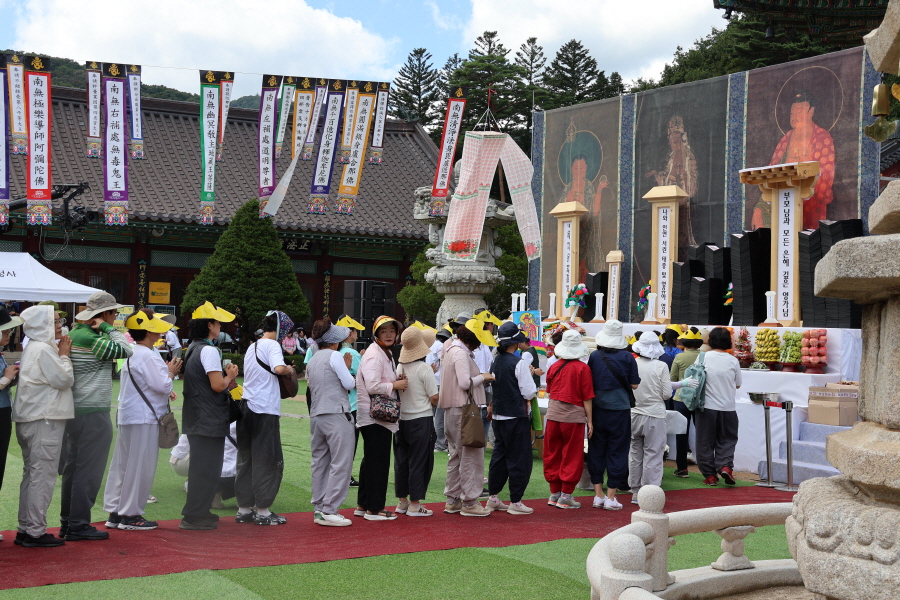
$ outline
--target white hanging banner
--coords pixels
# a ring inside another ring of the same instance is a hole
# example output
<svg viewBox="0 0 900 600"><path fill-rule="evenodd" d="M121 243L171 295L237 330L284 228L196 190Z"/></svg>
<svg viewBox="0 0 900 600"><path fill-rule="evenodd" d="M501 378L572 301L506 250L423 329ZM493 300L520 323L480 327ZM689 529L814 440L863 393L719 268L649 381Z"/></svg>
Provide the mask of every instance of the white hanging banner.
<svg viewBox="0 0 900 600"><path fill-rule="evenodd" d="M296 89L296 80L291 76L285 76L283 82L281 95L279 116L275 150L275 158L281 157L284 138L287 126L287 122L294 102L294 97Z"/></svg>
<svg viewBox="0 0 900 600"><path fill-rule="evenodd" d="M328 80L324 79L319 79L315 88L315 94L308 128L301 153L300 159L306 161L312 159L315 145L315 138L321 114L321 110L327 94L328 88Z"/></svg>
<svg viewBox="0 0 900 600"><path fill-rule="evenodd" d="M130 136L129 143L131 158L136 159L145 159L142 125L141 100L141 69L140 65L129 65L127 74L129 109L129 114Z"/></svg>
<svg viewBox="0 0 900 600"><path fill-rule="evenodd" d="M369 154L369 163L379 165L383 163L384 130L385 128L390 92L390 84L386 82L378 83L377 100L374 119L374 130L372 143Z"/></svg>
<svg viewBox="0 0 900 600"><path fill-rule="evenodd" d="M657 278L653 286L657 291L656 311L647 311L648 318L669 319L670 293L671 237L671 209L667 206L657 206L658 226L657 253L658 257Z"/></svg>
<svg viewBox="0 0 900 600"><path fill-rule="evenodd" d="M101 86L101 67L99 62L89 60L86 64L86 75L88 110L88 126L86 140L86 156L93 158L101 158L101 99L102 95Z"/></svg>
<svg viewBox="0 0 900 600"><path fill-rule="evenodd" d="M571 221L565 221L563 224L562 263L562 284L561 297L565 298L574 286L572 280L572 262L573 240L573 230Z"/></svg>
<svg viewBox="0 0 900 600"><path fill-rule="evenodd" d="M25 70L24 61L29 57L13 54L7 56L7 63L9 87L10 127L11 144L9 153L23 155L28 154L28 130L27 121L28 117L25 84Z"/></svg>
<svg viewBox="0 0 900 600"><path fill-rule="evenodd" d="M296 91L294 109L292 128L292 150L291 155L292 159L298 158L301 153L302 147L308 131L309 127L313 104L316 92L311 79L307 77L298 78L298 87Z"/></svg>
<svg viewBox="0 0 900 600"><path fill-rule="evenodd" d="M779 190L778 199L777 221L772 220L778 240L778 260L776 286L777 299L776 308L777 320L794 320L794 302L795 304L793 275L794 271L796 233L795 188L790 187Z"/></svg>
<svg viewBox="0 0 900 600"><path fill-rule="evenodd" d="M201 224L210 225L215 221L213 215L215 195L215 172L218 137L218 128L220 121L221 93L221 75L210 70L205 72L201 71L201 91L200 114L201 137L200 141L201 155L201 162L203 170L200 199L200 210Z"/></svg>
<svg viewBox="0 0 900 600"><path fill-rule="evenodd" d="M619 287L620 263L610 263L609 280L609 296L607 302L607 319L618 319L618 305Z"/></svg>

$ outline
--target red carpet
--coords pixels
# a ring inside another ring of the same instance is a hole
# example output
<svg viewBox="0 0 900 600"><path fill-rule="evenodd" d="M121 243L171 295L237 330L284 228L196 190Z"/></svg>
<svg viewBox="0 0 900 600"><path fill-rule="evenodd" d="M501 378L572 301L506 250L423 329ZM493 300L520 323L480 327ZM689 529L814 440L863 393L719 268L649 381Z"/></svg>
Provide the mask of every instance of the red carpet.
<svg viewBox="0 0 900 600"><path fill-rule="evenodd" d="M57 548L23 548L12 543L15 532L3 532L5 541L0 542L0 589L31 587L53 584L167 574L203 569L225 569L302 563L467 547L498 547L535 543L568 538L598 538L630 522L630 514L638 507L630 503L630 496L621 496L626 508L618 512L590 509L590 495L580 499L587 505L579 510L562 510L546 505L546 500L527 501L535 510L533 515L515 516L497 512L486 518L466 518L442 513L443 504L429 504L435 515L423 518L400 517L393 522L370 522L352 515L352 509L341 512L354 521L351 527L337 528L314 525L311 513L290 513L287 525L272 527L237 524L229 517L223 517L215 531L182 531L177 528L178 521L162 521L159 529L150 531L112 531L109 540L96 542L71 542ZM696 489L667 492L666 513L715 506L790 501L793 495L755 486L734 488Z"/></svg>

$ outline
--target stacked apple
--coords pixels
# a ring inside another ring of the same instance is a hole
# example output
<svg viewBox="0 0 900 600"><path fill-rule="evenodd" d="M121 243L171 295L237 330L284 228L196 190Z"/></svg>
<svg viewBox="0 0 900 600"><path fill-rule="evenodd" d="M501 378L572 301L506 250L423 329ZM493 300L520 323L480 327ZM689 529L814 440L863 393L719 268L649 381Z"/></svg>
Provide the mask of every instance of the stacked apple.
<svg viewBox="0 0 900 600"><path fill-rule="evenodd" d="M802 332L801 349L801 364L812 365L827 364L827 329L813 329Z"/></svg>

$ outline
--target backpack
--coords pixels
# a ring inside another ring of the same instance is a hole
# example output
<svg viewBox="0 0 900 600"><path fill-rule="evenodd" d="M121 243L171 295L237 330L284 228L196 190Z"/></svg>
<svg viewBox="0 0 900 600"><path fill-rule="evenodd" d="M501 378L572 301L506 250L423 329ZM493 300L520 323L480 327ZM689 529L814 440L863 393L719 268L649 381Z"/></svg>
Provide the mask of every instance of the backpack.
<svg viewBox="0 0 900 600"><path fill-rule="evenodd" d="M699 380L699 384L697 388L684 387L680 388L679 400L685 404L687 410L694 411L699 410L702 412L704 407L705 401L706 370L704 364L704 357L706 353L702 352L698 356L697 360L685 370L684 378L691 378Z"/></svg>

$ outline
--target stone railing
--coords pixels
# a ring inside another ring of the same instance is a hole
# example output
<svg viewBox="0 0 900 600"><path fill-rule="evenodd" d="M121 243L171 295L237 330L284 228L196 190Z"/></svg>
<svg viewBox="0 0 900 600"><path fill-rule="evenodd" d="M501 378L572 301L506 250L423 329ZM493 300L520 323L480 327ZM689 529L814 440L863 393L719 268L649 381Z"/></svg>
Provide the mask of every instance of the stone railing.
<svg viewBox="0 0 900 600"><path fill-rule="evenodd" d="M665 494L658 486L643 486L638 495L640 510L632 515L632 523L612 532L597 542L587 557L587 572L592 588L591 600L649 600L660 597L672 600L711 598L773 586L803 585L795 561L789 559L752 562L744 554L744 539L758 527L784 524L792 509L791 502L719 507L664 514ZM722 555L712 565L668 573L668 551L676 536L714 530L721 538Z"/></svg>

